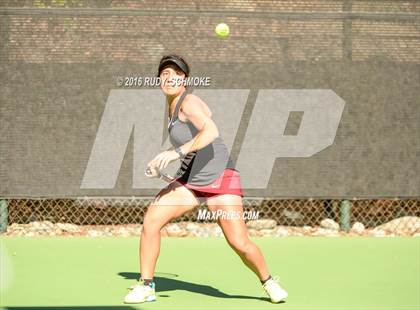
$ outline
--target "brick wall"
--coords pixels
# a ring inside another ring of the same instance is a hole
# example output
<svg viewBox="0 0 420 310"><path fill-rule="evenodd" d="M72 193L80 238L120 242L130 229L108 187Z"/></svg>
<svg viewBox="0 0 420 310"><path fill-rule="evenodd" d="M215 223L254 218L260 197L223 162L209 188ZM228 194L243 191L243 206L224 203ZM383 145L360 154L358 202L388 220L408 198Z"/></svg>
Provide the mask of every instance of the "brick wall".
<svg viewBox="0 0 420 310"><path fill-rule="evenodd" d="M399 18L397 14L392 20L382 15L377 19L364 16L345 19L345 15L334 15L350 5L352 12L367 13L378 12L405 14L418 14L420 5L415 1L380 1L382 5L368 1L215 1L208 2L195 1L108 1L35 0L31 1L3 1L0 6L8 7L8 14L0 15L3 48L0 61L35 63L53 62L63 63L130 62L146 64L156 63L163 53L178 52L194 62L218 62L241 63L252 61L258 63L280 63L286 61L305 61L340 60L350 54L353 61L365 61L375 57L386 58L392 61L420 63L420 20L414 17ZM231 34L228 40L218 39L214 33L214 26L221 21L228 23L231 29ZM42 11L42 8L56 8L51 11ZM213 14L217 11L224 11L223 15ZM31 8L39 8L36 12L31 12ZM178 14L175 10L184 11Z"/></svg>

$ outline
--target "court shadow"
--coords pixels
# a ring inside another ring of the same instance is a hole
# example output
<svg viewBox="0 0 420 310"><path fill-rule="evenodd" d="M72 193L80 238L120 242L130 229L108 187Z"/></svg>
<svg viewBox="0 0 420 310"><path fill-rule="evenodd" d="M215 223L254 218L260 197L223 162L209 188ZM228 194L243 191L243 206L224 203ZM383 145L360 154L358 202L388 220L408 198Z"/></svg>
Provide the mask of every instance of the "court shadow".
<svg viewBox="0 0 420 310"><path fill-rule="evenodd" d="M156 276L155 275L154 279L156 283L156 293L161 297L169 297L166 295L160 295L159 293L170 291L179 290L183 290L214 297L221 298L248 299L262 300L270 302L270 299L267 297L261 297L241 295L232 295L224 293L217 289L211 286L194 283L180 280L168 277ZM120 272L119 275L125 279L134 280L139 279L139 273L131 272ZM175 275L176 277L179 275Z"/></svg>

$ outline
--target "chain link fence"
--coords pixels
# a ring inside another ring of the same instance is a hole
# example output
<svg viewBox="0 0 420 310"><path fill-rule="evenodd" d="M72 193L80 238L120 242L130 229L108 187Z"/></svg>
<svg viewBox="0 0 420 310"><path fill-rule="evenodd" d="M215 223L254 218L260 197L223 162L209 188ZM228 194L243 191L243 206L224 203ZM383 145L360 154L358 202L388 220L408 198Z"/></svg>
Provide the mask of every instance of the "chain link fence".
<svg viewBox="0 0 420 310"><path fill-rule="evenodd" d="M258 211L258 219L274 219L278 225L291 226L317 226L325 218L333 219L343 227L348 227L356 222L360 222L367 228L372 228L402 217L420 217L420 199L357 199L349 200L327 199L281 199L259 198L244 198L243 203L244 211ZM154 198L135 197L113 198L106 198L53 199L5 199L8 211L7 219L8 225L15 223L24 224L36 221L46 221L77 224L78 225L108 225L131 224L141 224L147 208ZM198 219L198 211L206 206L204 202L200 206L173 221L212 222L214 220L204 220ZM418 221L405 221L398 225L418 225ZM398 227L402 229L417 230L419 227Z"/></svg>

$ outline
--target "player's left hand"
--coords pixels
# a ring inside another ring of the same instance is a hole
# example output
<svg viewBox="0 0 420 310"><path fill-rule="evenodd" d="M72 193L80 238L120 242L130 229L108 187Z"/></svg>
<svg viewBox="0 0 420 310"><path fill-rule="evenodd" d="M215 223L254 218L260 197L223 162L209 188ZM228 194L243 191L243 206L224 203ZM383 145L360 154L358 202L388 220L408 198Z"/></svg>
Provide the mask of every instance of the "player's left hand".
<svg viewBox="0 0 420 310"><path fill-rule="evenodd" d="M165 151L158 154L151 162L154 165L160 169L158 170L162 170L168 166L170 162L174 161L180 158L179 154L175 151L173 150L169 150L171 151Z"/></svg>

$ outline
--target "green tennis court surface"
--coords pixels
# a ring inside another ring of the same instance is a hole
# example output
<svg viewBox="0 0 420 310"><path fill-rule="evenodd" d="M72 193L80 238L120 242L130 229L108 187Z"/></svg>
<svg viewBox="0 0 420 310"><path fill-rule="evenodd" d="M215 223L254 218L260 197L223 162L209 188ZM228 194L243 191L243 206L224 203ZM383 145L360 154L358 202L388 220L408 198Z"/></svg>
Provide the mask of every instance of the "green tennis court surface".
<svg viewBox="0 0 420 310"><path fill-rule="evenodd" d="M1 307L13 309L33 307L58 308L62 307L120 309L376 309L420 309L420 238L331 238L319 237L257 238L253 239L263 250L272 274L280 276L280 283L289 291L289 296L283 304L269 304L257 279L243 264L222 238L163 238L161 252L157 267L156 280L158 301L151 303L126 306L121 302L129 286L133 284L138 276L138 238L36 238L2 237L1 272Z"/></svg>

